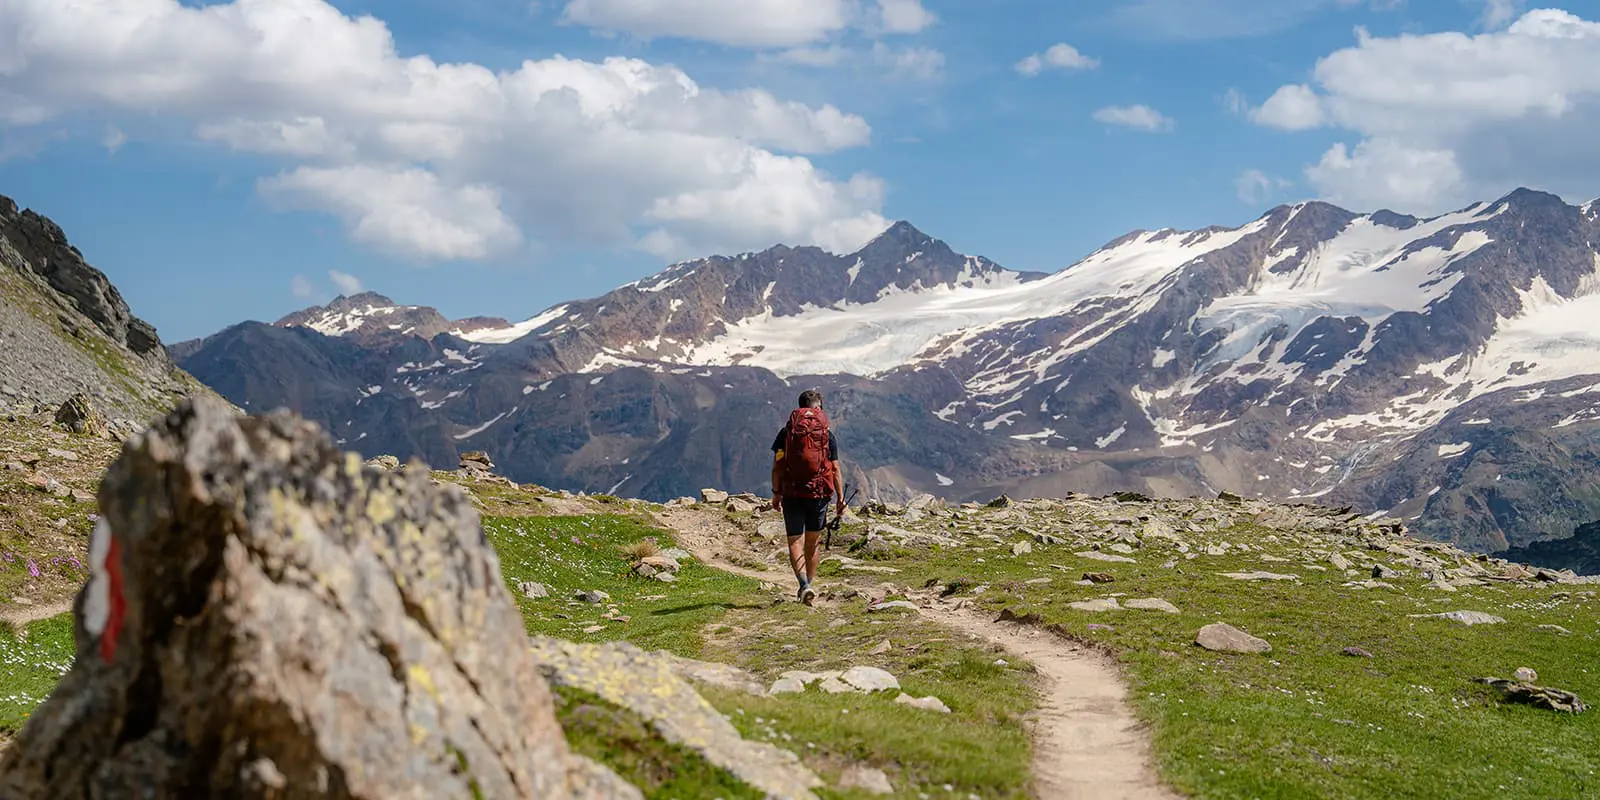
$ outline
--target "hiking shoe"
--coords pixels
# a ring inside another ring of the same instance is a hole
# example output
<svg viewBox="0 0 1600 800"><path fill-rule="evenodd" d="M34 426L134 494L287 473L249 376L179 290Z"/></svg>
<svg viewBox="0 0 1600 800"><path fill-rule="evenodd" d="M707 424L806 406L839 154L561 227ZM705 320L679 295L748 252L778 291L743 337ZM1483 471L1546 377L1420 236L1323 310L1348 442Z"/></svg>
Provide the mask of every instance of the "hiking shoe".
<svg viewBox="0 0 1600 800"><path fill-rule="evenodd" d="M808 585L801 589L800 601L809 606L814 605L815 598L817 597L817 592Z"/></svg>

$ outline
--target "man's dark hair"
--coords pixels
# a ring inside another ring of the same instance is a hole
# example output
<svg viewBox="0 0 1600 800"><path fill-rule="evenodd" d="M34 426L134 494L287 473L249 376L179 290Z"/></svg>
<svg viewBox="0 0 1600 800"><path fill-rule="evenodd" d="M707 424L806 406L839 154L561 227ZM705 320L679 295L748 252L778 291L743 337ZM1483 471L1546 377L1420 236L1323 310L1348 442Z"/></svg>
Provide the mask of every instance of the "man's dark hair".
<svg viewBox="0 0 1600 800"><path fill-rule="evenodd" d="M821 392L814 390L807 390L800 395L798 402L798 408L817 408L821 407L823 398Z"/></svg>

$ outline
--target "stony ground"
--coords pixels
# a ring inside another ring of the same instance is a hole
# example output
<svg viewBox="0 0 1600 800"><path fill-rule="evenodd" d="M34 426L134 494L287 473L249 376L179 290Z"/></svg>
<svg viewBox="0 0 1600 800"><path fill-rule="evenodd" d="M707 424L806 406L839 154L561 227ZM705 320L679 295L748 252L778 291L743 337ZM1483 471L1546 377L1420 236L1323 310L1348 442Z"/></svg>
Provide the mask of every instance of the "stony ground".
<svg viewBox="0 0 1600 800"><path fill-rule="evenodd" d="M1133 496L1009 502L952 509L928 497L901 508L870 504L837 537L822 570L822 598L814 609L795 603L779 524L750 497L660 505L519 487L469 464L434 477L469 487L490 537L548 676L558 687L558 713L573 748L604 763L652 797L1149 797L1582 797L1599 792L1600 725L1593 714L1551 710L1600 695L1600 585L1409 539L1397 523L1328 510L1229 499L1162 503ZM28 620L62 608L82 578L40 564L83 555L98 472L115 452L115 442L68 435L34 418L0 422L0 475L4 597L15 631L0 630L0 731L15 731L71 661L70 617Z"/></svg>

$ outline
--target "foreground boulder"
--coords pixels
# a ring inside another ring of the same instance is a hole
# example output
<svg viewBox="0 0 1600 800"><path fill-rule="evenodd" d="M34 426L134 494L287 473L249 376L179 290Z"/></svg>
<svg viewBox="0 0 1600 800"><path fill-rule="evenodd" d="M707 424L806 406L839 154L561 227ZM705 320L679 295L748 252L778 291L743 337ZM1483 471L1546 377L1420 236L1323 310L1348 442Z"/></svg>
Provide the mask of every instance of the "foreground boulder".
<svg viewBox="0 0 1600 800"><path fill-rule="evenodd" d="M364 469L358 457L341 455L319 429L285 414L238 419L220 402L188 403L127 444L99 491L104 516L92 539L90 579L75 606L76 662L0 762L0 798L188 798L192 797L497 798L638 797L638 791L569 752L516 610L474 512L457 489L432 486L424 474Z"/></svg>

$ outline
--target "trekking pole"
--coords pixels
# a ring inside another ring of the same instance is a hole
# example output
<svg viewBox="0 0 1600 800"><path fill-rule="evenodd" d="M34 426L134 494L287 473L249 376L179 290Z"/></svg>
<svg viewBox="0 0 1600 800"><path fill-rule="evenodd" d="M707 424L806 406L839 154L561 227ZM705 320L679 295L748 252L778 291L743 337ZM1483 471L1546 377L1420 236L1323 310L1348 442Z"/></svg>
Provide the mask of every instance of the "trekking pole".
<svg viewBox="0 0 1600 800"><path fill-rule="evenodd" d="M843 521L842 515L838 515L829 523L825 540L825 549L831 549L831 537L833 532L841 529ZM852 504L858 491L858 487L851 487L847 486L850 490L846 495L844 504L847 509Z"/></svg>

